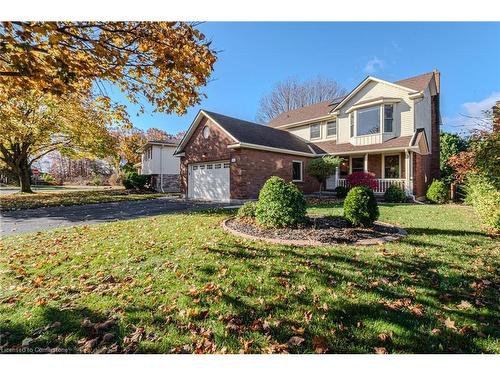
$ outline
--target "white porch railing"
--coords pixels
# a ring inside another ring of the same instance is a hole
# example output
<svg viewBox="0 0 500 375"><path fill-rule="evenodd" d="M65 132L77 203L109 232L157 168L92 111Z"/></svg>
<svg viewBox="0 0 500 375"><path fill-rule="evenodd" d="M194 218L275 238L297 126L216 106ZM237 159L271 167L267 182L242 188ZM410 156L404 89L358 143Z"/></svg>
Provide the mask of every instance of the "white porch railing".
<svg viewBox="0 0 500 375"><path fill-rule="evenodd" d="M399 187L404 191L406 191L406 183L405 179L376 179L378 183L378 187L374 190L374 194L375 193L383 194L391 185L395 185ZM338 179L335 187L340 186L346 187L347 185L347 180L345 179Z"/></svg>

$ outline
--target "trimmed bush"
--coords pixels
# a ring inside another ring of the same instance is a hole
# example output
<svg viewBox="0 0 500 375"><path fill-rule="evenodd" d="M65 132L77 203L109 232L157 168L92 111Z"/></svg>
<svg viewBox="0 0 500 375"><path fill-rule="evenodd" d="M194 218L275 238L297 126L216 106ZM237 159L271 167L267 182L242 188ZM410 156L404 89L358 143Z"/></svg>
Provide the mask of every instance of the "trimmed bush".
<svg viewBox="0 0 500 375"><path fill-rule="evenodd" d="M384 194L384 200L387 202L391 202L395 203L404 202L406 199L406 195L404 191L399 187L395 185L394 185L389 186L389 187Z"/></svg>
<svg viewBox="0 0 500 375"><path fill-rule="evenodd" d="M483 176L474 174L468 174L467 181L465 188L466 196L465 202L473 206L481 220L488 227L497 231L500 231L500 191L496 188L492 182Z"/></svg>
<svg viewBox="0 0 500 375"><path fill-rule="evenodd" d="M135 172L127 172L124 177L122 182L123 184L126 189L144 189L146 184L149 180L149 176L145 175L140 175Z"/></svg>
<svg viewBox="0 0 500 375"><path fill-rule="evenodd" d="M252 202L248 202L246 203L238 209L237 213L237 217L241 219L242 218L254 218L257 205L257 202L253 201Z"/></svg>
<svg viewBox="0 0 500 375"><path fill-rule="evenodd" d="M335 192L338 198L345 198L347 196L349 189L346 187L342 186L338 186L335 188Z"/></svg>
<svg viewBox="0 0 500 375"><path fill-rule="evenodd" d="M365 186L359 186L351 189L347 195L343 207L343 216L355 226L362 226L367 227L373 225L373 222L377 220L379 216L379 209L374 195L372 190Z"/></svg>
<svg viewBox="0 0 500 375"><path fill-rule="evenodd" d="M354 172L346 177L347 183L350 188L358 186L365 186L372 190L378 189L378 182L375 177L375 174L370 172Z"/></svg>
<svg viewBox="0 0 500 375"><path fill-rule="evenodd" d="M266 181L259 194L259 198L255 212L255 216L258 224L264 227L273 228L294 226L305 221L306 207L306 202L303 193L299 190L297 186L292 183L287 183L281 178L274 176Z"/></svg>
<svg viewBox="0 0 500 375"><path fill-rule="evenodd" d="M448 188L444 182L439 180L433 180L426 193L426 197L430 202L438 204L442 204L448 202L449 198L449 193Z"/></svg>

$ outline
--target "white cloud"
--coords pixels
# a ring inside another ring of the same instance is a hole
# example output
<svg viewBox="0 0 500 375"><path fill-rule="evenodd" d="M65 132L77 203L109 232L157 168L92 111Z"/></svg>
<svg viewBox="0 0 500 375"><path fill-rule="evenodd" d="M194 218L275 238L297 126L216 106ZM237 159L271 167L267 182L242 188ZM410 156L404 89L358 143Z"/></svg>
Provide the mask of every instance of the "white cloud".
<svg viewBox="0 0 500 375"><path fill-rule="evenodd" d="M500 101L500 92L493 92L487 97L477 102L467 102L462 104L459 114L453 117L445 117L442 119L444 127L455 128L469 128L473 127L478 124L483 117L483 111L490 110L497 101Z"/></svg>
<svg viewBox="0 0 500 375"><path fill-rule="evenodd" d="M364 72L368 74L372 74L381 69L384 67L385 63L384 61L375 56L367 62L363 70Z"/></svg>

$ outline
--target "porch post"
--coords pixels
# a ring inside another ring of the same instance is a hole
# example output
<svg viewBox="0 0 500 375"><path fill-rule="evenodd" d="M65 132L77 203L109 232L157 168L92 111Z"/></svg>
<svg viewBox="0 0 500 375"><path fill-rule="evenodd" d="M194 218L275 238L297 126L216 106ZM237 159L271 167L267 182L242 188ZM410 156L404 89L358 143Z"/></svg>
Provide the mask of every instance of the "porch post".
<svg viewBox="0 0 500 375"><path fill-rule="evenodd" d="M336 167L335 174L335 187L338 187L339 185L339 167Z"/></svg>
<svg viewBox="0 0 500 375"><path fill-rule="evenodd" d="M364 156L364 172L368 172L368 154L367 152Z"/></svg>
<svg viewBox="0 0 500 375"><path fill-rule="evenodd" d="M410 152L407 150L405 150L405 190L407 195L408 195L412 194L411 179L411 173Z"/></svg>

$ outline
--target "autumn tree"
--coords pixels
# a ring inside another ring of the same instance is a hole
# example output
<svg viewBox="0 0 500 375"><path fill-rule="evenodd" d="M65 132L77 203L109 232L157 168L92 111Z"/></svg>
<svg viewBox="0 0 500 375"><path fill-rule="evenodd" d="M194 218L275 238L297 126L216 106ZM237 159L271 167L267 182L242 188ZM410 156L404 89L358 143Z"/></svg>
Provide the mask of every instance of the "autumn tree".
<svg viewBox="0 0 500 375"><path fill-rule="evenodd" d="M72 157L104 157L115 149L114 139L109 135L108 127L115 122L117 115L99 100L89 97L85 98L70 95L63 98L50 94L39 95L39 93L20 89L18 93L0 105L0 127L2 135L0 142L0 160L11 170L18 175L22 192L32 192L30 186L30 172L32 164L52 151L58 150L64 155Z"/></svg>
<svg viewBox="0 0 500 375"><path fill-rule="evenodd" d="M272 90L272 91L261 98L256 116L256 120L261 123L267 123L282 113L288 111L328 100L332 100L346 95L346 90L341 87L335 80L323 77L318 77L308 81L302 82L294 78L290 78L277 83Z"/></svg>
<svg viewBox="0 0 500 375"><path fill-rule="evenodd" d="M0 132L2 136L0 151L0 158L10 168L19 173L22 191L30 191L29 164L56 148L71 155L73 146L78 148L77 153L84 149L90 152L97 152L101 143L109 140L108 126L117 122L128 123L128 115L124 107L113 102L106 89L107 85L114 85L126 94L129 101L137 104L142 112L146 102L152 104L155 111L183 114L188 107L199 103L204 95L200 89L207 83L216 59L215 53L202 33L193 24L177 22L1 22L0 27ZM97 115L101 121L93 123L87 119ZM91 104L96 104L98 108L93 108ZM62 109L69 110L65 115Z"/></svg>

